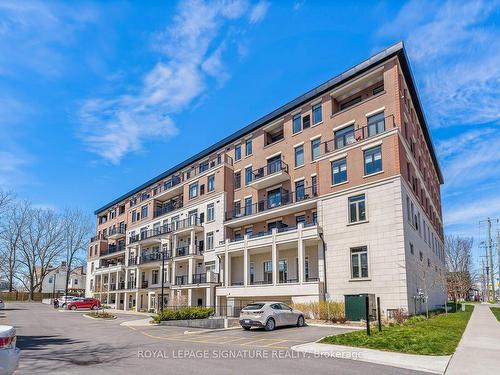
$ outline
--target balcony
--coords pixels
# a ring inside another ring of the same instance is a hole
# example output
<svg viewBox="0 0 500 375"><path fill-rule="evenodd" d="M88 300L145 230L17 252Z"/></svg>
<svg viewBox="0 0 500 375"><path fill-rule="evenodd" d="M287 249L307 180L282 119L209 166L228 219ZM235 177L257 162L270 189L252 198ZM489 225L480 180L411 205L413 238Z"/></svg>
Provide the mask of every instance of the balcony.
<svg viewBox="0 0 500 375"><path fill-rule="evenodd" d="M154 211L154 218L160 217L161 216L179 209L183 207L183 199L184 198L180 197L179 198L173 199L169 202L161 206L156 208Z"/></svg>
<svg viewBox="0 0 500 375"><path fill-rule="evenodd" d="M135 280L131 280L133 281L128 281L127 285L127 289L134 289L136 288L136 284Z"/></svg>
<svg viewBox="0 0 500 375"><path fill-rule="evenodd" d="M188 283L188 275L183 275L181 276L176 276L175 279L175 285L187 285Z"/></svg>
<svg viewBox="0 0 500 375"><path fill-rule="evenodd" d="M107 239L107 235L105 234L101 234L91 237L90 242L92 243L98 241L106 241Z"/></svg>
<svg viewBox="0 0 500 375"><path fill-rule="evenodd" d="M229 227L235 227L245 224L269 219L278 214L283 215L289 214L297 211L314 207L316 203L317 191L316 185L308 188L303 188L294 192L289 192L283 189L277 194L270 196L266 199L251 205L247 205L241 208L237 207L226 213L226 221L225 225Z"/></svg>
<svg viewBox="0 0 500 375"><path fill-rule="evenodd" d="M142 231L138 234L133 235L129 237L129 244L141 242L143 243L148 242L152 242L148 240L158 240L162 237L168 236L171 232L171 227L168 225L164 225L157 228L149 230Z"/></svg>
<svg viewBox="0 0 500 375"><path fill-rule="evenodd" d="M109 244L107 248L103 251L102 250L100 255L103 256L109 255L123 251L125 251L125 243L121 242L122 243L114 244Z"/></svg>
<svg viewBox="0 0 500 375"><path fill-rule="evenodd" d="M320 155L326 155L335 151L345 148L354 144L376 136L388 130L396 128L395 120L393 115L389 115L375 122L369 123L363 126L356 127L356 123L347 126L343 129L336 131L332 139L321 143L320 148Z"/></svg>
<svg viewBox="0 0 500 375"><path fill-rule="evenodd" d="M193 214L193 216L185 219L174 222L173 226L173 230L178 234L194 229L196 231L202 231L203 229L202 223L199 217L195 217Z"/></svg>
<svg viewBox="0 0 500 375"><path fill-rule="evenodd" d="M107 237L111 240L117 240L125 237L126 235L126 225L122 225L118 227L119 228L114 227L110 230Z"/></svg>
<svg viewBox="0 0 500 375"><path fill-rule="evenodd" d="M247 185L256 189L261 189L269 187L285 181L290 179L288 172L288 165L284 161L280 160L277 160L270 162L265 166L259 168L252 171L251 180Z"/></svg>
<svg viewBox="0 0 500 375"><path fill-rule="evenodd" d="M178 195L182 194L183 190L183 184L182 186L183 177L180 173L179 175L175 175L154 190L153 196L156 200L161 201L165 201L169 199Z"/></svg>
<svg viewBox="0 0 500 375"><path fill-rule="evenodd" d="M140 259L140 264L150 263L151 262L162 261L163 252L155 252L147 254L143 254ZM169 252L165 252L165 260L167 260L171 258L171 253Z"/></svg>
<svg viewBox="0 0 500 375"><path fill-rule="evenodd" d="M124 271L124 265L122 264L110 264L108 265L104 265L95 269L93 272L94 275L101 274L114 273L120 271Z"/></svg>

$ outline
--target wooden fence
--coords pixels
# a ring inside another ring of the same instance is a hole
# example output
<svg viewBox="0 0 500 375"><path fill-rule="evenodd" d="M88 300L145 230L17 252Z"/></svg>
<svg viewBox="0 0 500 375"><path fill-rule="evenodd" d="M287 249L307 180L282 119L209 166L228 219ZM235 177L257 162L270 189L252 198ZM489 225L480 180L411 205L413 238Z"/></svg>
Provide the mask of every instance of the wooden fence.
<svg viewBox="0 0 500 375"><path fill-rule="evenodd" d="M12 292L0 292L0 299L7 301L30 301L30 293L23 291L14 291ZM53 294L51 293L34 293L33 301L41 302L45 298L52 298ZM55 296L58 297L63 295L63 293L55 293Z"/></svg>

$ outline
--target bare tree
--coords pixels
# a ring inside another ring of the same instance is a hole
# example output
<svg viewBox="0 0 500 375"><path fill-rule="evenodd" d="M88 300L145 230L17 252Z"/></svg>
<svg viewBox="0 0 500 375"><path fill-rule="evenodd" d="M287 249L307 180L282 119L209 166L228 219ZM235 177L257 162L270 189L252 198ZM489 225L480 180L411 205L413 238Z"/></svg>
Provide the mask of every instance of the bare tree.
<svg viewBox="0 0 500 375"><path fill-rule="evenodd" d="M2 190L0 190L0 212L7 208L14 199L15 197L13 192Z"/></svg>
<svg viewBox="0 0 500 375"><path fill-rule="evenodd" d="M9 284L9 291L13 291L14 287L15 275L19 266L18 259L18 255L23 233L27 223L31 206L28 202L20 202L19 204L8 206L2 225L2 230L0 233L0 245L2 248L2 274L6 277Z"/></svg>
<svg viewBox="0 0 500 375"><path fill-rule="evenodd" d="M473 270L472 254L473 238L450 235L445 237L445 259L447 271L447 277L448 287L456 302L458 298L466 298L467 293L473 285L475 278L475 274Z"/></svg>
<svg viewBox="0 0 500 375"><path fill-rule="evenodd" d="M31 300L33 299L35 291L40 290L44 279L50 270L52 265L59 259L62 253L62 236L63 232L60 218L54 211L47 209L43 209L30 207L28 212L29 218L22 231L21 239L19 249L19 263L20 267L16 277L25 287L29 291Z"/></svg>
<svg viewBox="0 0 500 375"><path fill-rule="evenodd" d="M62 227L63 231L62 238L62 247L67 267L66 272L66 279L65 294L68 295L68 284L71 273L75 268L75 264L80 265L82 264L85 258L87 245L92 232L92 219L82 211L78 209L66 209L62 216Z"/></svg>

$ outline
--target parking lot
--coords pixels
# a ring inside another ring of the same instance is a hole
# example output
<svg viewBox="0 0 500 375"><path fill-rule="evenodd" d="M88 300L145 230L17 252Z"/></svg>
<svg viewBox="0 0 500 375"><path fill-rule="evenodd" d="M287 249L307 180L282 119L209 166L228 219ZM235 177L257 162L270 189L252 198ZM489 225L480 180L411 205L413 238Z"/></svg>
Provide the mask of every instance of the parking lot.
<svg viewBox="0 0 500 375"><path fill-rule="evenodd" d="M12 325L16 327L21 358L17 374L142 374L146 371L191 374L207 373L234 374L255 372L292 375L313 372L317 374L416 374L417 372L351 360L304 357L293 357L289 353L297 353L290 349L293 345L314 341L326 335L342 333L344 329L324 327L279 328L274 331L234 329L214 332L177 327L140 325L124 326L124 322L145 320L143 316L128 314L119 314L117 319L110 321L93 320L83 317L84 311L72 311L60 312L52 307L38 303L9 303L5 311L0 312L0 324ZM230 358L222 356L221 352L246 353L285 353L283 357L260 357ZM178 354L195 352L196 358ZM199 358L199 352L205 356Z"/></svg>
<svg viewBox="0 0 500 375"><path fill-rule="evenodd" d="M127 327L154 340L162 340L214 345L221 345L230 347L251 348L289 349L293 346L309 342L315 341L327 335L332 335L352 331L349 329L322 327L305 326L300 328L296 327L281 327L269 332L262 329L253 329L250 331L246 331L239 327L227 330L206 332L202 330L192 330L186 335L186 328L176 327Z"/></svg>

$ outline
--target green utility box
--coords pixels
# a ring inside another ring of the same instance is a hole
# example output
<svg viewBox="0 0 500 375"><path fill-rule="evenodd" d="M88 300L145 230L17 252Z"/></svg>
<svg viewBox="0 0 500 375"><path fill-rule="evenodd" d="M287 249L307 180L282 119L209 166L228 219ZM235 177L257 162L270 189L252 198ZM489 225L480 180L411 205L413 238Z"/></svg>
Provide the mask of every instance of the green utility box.
<svg viewBox="0 0 500 375"><path fill-rule="evenodd" d="M369 311L372 319L374 311L376 312L375 301L375 294L357 294L355 295L345 295L345 311L346 319L350 321L355 321L366 320L366 298L368 295L369 301Z"/></svg>

